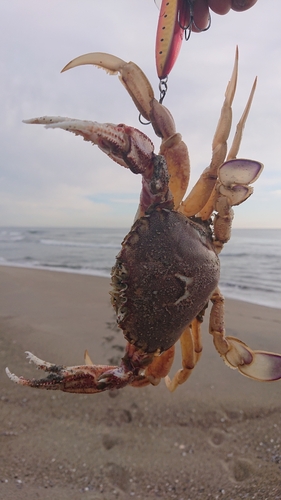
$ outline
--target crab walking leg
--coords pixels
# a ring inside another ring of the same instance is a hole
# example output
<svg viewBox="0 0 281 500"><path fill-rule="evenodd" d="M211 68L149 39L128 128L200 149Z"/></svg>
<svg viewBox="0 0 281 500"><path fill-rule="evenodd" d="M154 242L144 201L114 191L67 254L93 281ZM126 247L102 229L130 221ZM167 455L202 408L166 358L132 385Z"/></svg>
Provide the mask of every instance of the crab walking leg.
<svg viewBox="0 0 281 500"><path fill-rule="evenodd" d="M217 180L218 170L220 166L224 161L227 153L227 142L231 128L232 118L232 104L234 97L236 88L238 69L238 49L236 49L235 62L231 78L226 89L225 98L222 108L220 117L214 137L212 147L212 157L210 166L206 168L193 188L181 205L179 211L188 217L198 214L206 204L210 197Z"/></svg>
<svg viewBox="0 0 281 500"><path fill-rule="evenodd" d="M177 371L172 380L171 380L169 376L165 376L165 381L166 385L170 392L173 392L179 385L184 383L189 377L200 358L202 350L201 331L200 327L202 321L197 318L195 318L190 326L185 329L180 338L180 342L182 355L182 364L183 368Z"/></svg>
<svg viewBox="0 0 281 500"><path fill-rule="evenodd" d="M170 371L174 360L175 350L175 346L173 346L164 352L160 355L156 354L155 355L152 362L145 370L143 375L133 381L130 385L137 387L142 387L151 384L155 386L159 384L162 378L166 377Z"/></svg>
<svg viewBox="0 0 281 500"><path fill-rule="evenodd" d="M257 77L256 77L252 86L250 94L244 110L242 115L236 127L236 130L232 144L230 148L227 156L227 160L236 159L240 147L243 134L243 132L251 107L256 88L257 82Z"/></svg>
<svg viewBox="0 0 281 500"><path fill-rule="evenodd" d="M111 74L119 74L119 79L126 89L140 113L146 120L150 121L157 136L163 140L160 149L160 154L165 157L170 177L170 187L174 200L175 208L178 207L186 191L188 185L190 173L190 167L188 150L180 134L176 132L175 124L172 116L168 109L161 104L155 99L153 90L149 81L141 69L133 62L126 62L115 56L105 53L89 53L76 58L69 63L63 68L62 72L66 71L77 66L90 64L104 69Z"/></svg>
<svg viewBox="0 0 281 500"><path fill-rule="evenodd" d="M85 141L89 141L96 145L113 160L122 166L130 169L133 173L142 175L142 191L140 197L140 203L136 218L138 218L145 214L148 207L156 203L172 203L173 199L169 187L169 177L165 161L162 156L154 154L154 147L150 139L144 134L135 128L127 126L123 124L116 125L108 123L102 124L95 122L78 120L64 117L48 117L46 116L23 121L24 123L31 124L42 124L49 128L59 128L82 136Z"/></svg>
<svg viewBox="0 0 281 500"><path fill-rule="evenodd" d="M210 316L210 332L213 337L213 341L216 349L226 364L231 368L238 369L240 373L252 379L260 381L273 381L281 378L281 354L274 353L263 351L254 351L239 339L231 336L225 337L224 314L224 299L218 287L211 298L213 304Z"/></svg>
<svg viewBox="0 0 281 500"><path fill-rule="evenodd" d="M172 380L170 378L167 374L165 381L166 385L170 392L172 392L176 389L178 385L184 383L189 377L195 365L194 344L190 325L184 331L180 337L180 341L182 356L182 362L183 368L177 371Z"/></svg>
<svg viewBox="0 0 281 500"><path fill-rule="evenodd" d="M257 82L257 77L254 81L249 97L242 115L236 127L235 135L231 146L229 151L227 155L227 161L236 159L238 154L242 138L243 132L246 122L251 106L255 91ZM208 220L212 213L215 208L219 194L221 182L222 181L218 178L208 201L206 204L198 214L203 220ZM249 197L252 192L252 188L248 188L248 195L242 200L238 202L240 203ZM232 207L233 205L236 203L232 203Z"/></svg>

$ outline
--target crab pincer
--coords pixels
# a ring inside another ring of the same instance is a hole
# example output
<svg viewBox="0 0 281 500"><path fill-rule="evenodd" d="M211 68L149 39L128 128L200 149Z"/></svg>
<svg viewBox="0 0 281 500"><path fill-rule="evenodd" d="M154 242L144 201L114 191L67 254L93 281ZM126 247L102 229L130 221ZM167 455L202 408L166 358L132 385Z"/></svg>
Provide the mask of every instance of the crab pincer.
<svg viewBox="0 0 281 500"><path fill-rule="evenodd" d="M96 52L83 55L74 59L63 68L62 72L81 65L92 65L106 70L109 74L114 75L119 74L119 79L131 97L141 116L151 124L156 135L162 139L159 154L164 156L170 177L170 189L173 195L175 208L178 207L186 191L188 185L190 174L190 167L188 150L186 144L183 142L181 134L177 133L173 118L169 110L155 99L154 93L150 83L143 71L133 62L126 62L115 56L105 53Z"/></svg>

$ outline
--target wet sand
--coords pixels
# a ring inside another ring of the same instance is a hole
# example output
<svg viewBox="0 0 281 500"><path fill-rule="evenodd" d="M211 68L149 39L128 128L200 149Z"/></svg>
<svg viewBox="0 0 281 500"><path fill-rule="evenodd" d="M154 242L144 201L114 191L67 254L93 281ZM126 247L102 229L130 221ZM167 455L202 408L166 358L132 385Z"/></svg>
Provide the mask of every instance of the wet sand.
<svg viewBox="0 0 281 500"><path fill-rule="evenodd" d="M0 267L0 339L1 345L0 444L0 498L7 500L58 500L169 499L185 500L226 499L281 499L281 382L263 383L252 381L225 366L213 347L207 327L208 314L205 319L203 330L204 352L189 381L170 395L163 382L158 386L139 389L129 387L122 390L93 395L78 395L19 387L7 379L4 370L5 366L18 375L37 378L40 374L26 360L24 351L28 350L43 359L59 364L82 364L85 347L96 364L119 361L125 343L121 331L116 329L109 299L109 280L90 276L7 267ZM281 310L226 299L226 322L228 335L237 336L253 348L281 352ZM180 355L178 351L174 367L180 367Z"/></svg>

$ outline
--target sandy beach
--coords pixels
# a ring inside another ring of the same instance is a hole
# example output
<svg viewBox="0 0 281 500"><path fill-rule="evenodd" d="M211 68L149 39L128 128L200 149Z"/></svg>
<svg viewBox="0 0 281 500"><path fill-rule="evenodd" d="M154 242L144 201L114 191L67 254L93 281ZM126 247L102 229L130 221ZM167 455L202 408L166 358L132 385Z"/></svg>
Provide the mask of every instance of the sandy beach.
<svg viewBox="0 0 281 500"><path fill-rule="evenodd" d="M189 381L170 395L162 381L160 386L137 389L129 387L122 390L93 395L78 395L19 387L7 379L4 370L7 365L14 374L38 378L39 372L27 362L24 352L28 350L43 359L59 364L73 365L82 363L86 347L93 361L98 364L119 361L125 343L122 332L116 329L109 299L109 279L89 276L0 266L1 393L0 398L0 498L7 500L56 500L171 499L183 500L216 499L281 499L281 382L263 383L252 381L225 366L213 347L211 337L208 333L208 314L203 327L203 354ZM228 335L237 336L253 348L281 352L281 310L226 299L226 322ZM180 366L180 354L178 349L174 370Z"/></svg>

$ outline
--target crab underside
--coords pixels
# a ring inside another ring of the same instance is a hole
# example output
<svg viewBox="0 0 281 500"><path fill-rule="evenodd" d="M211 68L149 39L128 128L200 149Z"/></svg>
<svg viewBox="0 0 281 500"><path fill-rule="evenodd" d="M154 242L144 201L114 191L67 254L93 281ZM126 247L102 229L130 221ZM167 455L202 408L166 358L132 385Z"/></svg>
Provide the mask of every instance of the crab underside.
<svg viewBox="0 0 281 500"><path fill-rule="evenodd" d="M227 142L231 126L231 108L236 88L238 61L237 51L232 75L226 91L220 117L213 141L211 162L188 195L184 198L189 179L189 161L188 150L176 128L170 112L156 100L150 84L143 72L135 64L104 53L86 54L70 62L62 71L84 64L93 64L119 76L142 116L151 123L156 135L162 139L159 155L155 154L151 140L139 130L122 124L114 125L57 117L46 117L31 119L26 123L43 124L48 128L60 128L74 133L95 144L112 159L121 165L142 176L142 188L138 210L131 230L124 240L112 271L111 300L116 313L117 322L127 340L126 350L120 366L93 365L87 352L85 354L85 365L69 367L56 365L43 361L28 352L28 359L47 373L46 378L30 380L13 374L7 369L7 374L14 382L25 386L71 392L95 393L128 385L139 387L149 384L157 385L163 377L169 390L173 390L187 379L200 357L202 346L200 328L208 301L212 303L209 328L216 350L228 366L253 379L270 381L281 379L281 355L263 351L254 351L237 338L226 336L224 324L224 300L218 287L219 275L219 253L230 237L233 214L232 207L245 201L253 192L251 185L260 175L263 165L257 161L237 158L243 130L250 108L256 85L255 81L243 114L238 124L232 145L227 153ZM168 376L174 357L175 344L180 339L182 353L182 367L171 380Z"/></svg>

